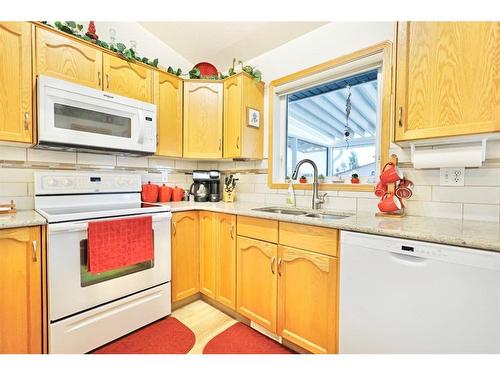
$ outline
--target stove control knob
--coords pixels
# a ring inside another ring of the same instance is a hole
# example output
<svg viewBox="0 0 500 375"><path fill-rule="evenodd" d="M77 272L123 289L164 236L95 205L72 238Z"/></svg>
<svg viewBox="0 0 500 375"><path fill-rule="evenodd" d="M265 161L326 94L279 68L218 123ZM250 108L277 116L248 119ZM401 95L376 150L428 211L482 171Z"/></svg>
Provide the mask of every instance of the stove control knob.
<svg viewBox="0 0 500 375"><path fill-rule="evenodd" d="M72 181L66 178L65 177L62 181L62 185L66 187L70 186L72 185Z"/></svg>
<svg viewBox="0 0 500 375"><path fill-rule="evenodd" d="M52 187L56 186L57 185L57 181L53 178L49 177L50 178L45 179L45 182L47 186Z"/></svg>

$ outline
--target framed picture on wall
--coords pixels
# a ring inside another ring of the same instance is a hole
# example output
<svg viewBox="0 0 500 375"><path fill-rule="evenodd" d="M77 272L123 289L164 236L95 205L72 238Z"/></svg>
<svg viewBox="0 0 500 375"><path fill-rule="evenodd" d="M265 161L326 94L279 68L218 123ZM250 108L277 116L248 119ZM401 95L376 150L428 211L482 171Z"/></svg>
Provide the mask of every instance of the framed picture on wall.
<svg viewBox="0 0 500 375"><path fill-rule="evenodd" d="M260 126L260 111L256 109L249 107L247 107L247 125L251 127L259 128Z"/></svg>

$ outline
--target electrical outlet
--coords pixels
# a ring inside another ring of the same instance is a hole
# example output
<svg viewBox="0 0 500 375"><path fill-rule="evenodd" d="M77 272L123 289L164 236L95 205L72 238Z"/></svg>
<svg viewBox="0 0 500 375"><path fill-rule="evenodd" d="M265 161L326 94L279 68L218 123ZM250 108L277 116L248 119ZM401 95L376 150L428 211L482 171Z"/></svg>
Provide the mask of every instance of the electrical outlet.
<svg viewBox="0 0 500 375"><path fill-rule="evenodd" d="M458 168L440 168L440 186L464 186L465 174L465 168L456 167Z"/></svg>
<svg viewBox="0 0 500 375"><path fill-rule="evenodd" d="M168 172L164 171L162 171L161 174L161 182L163 183L167 183L168 181Z"/></svg>

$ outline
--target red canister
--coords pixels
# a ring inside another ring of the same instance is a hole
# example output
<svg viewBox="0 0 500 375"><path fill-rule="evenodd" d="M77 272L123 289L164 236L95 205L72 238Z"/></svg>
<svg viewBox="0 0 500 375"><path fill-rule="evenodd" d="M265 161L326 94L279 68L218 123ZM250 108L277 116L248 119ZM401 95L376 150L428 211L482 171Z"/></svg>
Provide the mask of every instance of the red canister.
<svg viewBox="0 0 500 375"><path fill-rule="evenodd" d="M172 195L172 200L175 201L180 201L182 200L184 195L184 191L183 189L176 186L173 190Z"/></svg>
<svg viewBox="0 0 500 375"><path fill-rule="evenodd" d="M173 189L170 187L164 184L160 187L159 188L159 202L168 202L171 200L172 192Z"/></svg>
<svg viewBox="0 0 500 375"><path fill-rule="evenodd" d="M142 186L142 190L141 195L142 201L146 202L153 203L157 202L158 198L159 186L154 184L152 184L149 180L148 184L143 184Z"/></svg>

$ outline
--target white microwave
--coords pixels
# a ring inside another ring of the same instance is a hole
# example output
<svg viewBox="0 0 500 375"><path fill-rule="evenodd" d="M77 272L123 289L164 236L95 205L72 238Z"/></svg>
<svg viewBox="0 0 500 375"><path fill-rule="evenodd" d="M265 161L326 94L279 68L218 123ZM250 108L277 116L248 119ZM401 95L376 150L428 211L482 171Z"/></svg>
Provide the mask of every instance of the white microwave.
<svg viewBox="0 0 500 375"><path fill-rule="evenodd" d="M126 155L150 155L156 152L156 138L157 134L156 121L156 105L125 97L46 76L40 74L37 78L38 128L38 139L36 147L61 150L80 151Z"/></svg>

